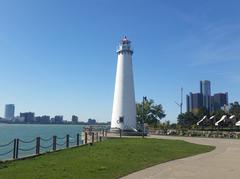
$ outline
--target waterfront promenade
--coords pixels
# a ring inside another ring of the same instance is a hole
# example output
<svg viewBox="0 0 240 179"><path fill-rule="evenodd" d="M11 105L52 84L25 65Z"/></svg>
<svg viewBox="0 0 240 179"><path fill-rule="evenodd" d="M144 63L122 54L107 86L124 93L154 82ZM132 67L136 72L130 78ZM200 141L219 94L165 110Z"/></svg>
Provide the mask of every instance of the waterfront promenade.
<svg viewBox="0 0 240 179"><path fill-rule="evenodd" d="M194 179L236 179L240 178L240 140L234 139L226 139L208 138L186 137L159 136L158 136L154 135L150 137L156 138L167 139L173 139L184 140L192 143L209 145L216 146L216 149L208 153L198 155L191 157L185 158L164 163L142 170L131 174L127 176L123 177L123 179Z"/></svg>

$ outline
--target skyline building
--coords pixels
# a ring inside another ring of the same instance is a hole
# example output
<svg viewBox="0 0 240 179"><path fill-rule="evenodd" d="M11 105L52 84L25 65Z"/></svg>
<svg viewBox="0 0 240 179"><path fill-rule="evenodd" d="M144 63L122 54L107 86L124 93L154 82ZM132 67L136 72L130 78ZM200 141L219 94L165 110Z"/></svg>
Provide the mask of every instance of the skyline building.
<svg viewBox="0 0 240 179"><path fill-rule="evenodd" d="M20 113L20 117L24 119L24 122L29 123L31 123L35 121L35 113L31 112L23 112L25 113Z"/></svg>
<svg viewBox="0 0 240 179"><path fill-rule="evenodd" d="M212 97L211 94L211 82L207 80L201 80L200 83L200 93L191 93L191 91L189 95L186 95L186 108L187 112L191 112L195 113L201 108L206 108L210 113L223 108L227 108L225 107L228 106L228 93L215 93Z"/></svg>
<svg viewBox="0 0 240 179"><path fill-rule="evenodd" d="M210 113L211 109L211 84L209 80L201 80L200 83L200 93L202 94L203 98L203 107L207 109Z"/></svg>
<svg viewBox="0 0 240 179"><path fill-rule="evenodd" d="M186 95L186 110L187 112L191 112L190 103L190 95Z"/></svg>
<svg viewBox="0 0 240 179"><path fill-rule="evenodd" d="M211 97L212 101L211 99L212 103L212 111L215 111L221 109L225 106L228 106L228 94L227 92L225 93L217 93L215 94Z"/></svg>
<svg viewBox="0 0 240 179"><path fill-rule="evenodd" d="M197 113L199 110L199 109L203 107L203 97L202 93L191 93L191 91L189 95L187 95L187 112Z"/></svg>
<svg viewBox="0 0 240 179"><path fill-rule="evenodd" d="M112 114L111 125L111 129L114 130L114 129L131 130L136 129L136 103L135 99L134 82L133 76L132 61L132 57L133 51L131 47L131 41L128 40L126 36L120 41L119 46L117 52L118 57L117 64L116 78L115 85Z"/></svg>
<svg viewBox="0 0 240 179"><path fill-rule="evenodd" d="M92 125L96 124L96 119L93 119L89 118L87 123L90 125Z"/></svg>
<svg viewBox="0 0 240 179"><path fill-rule="evenodd" d="M72 115L72 123L78 123L78 116L74 115Z"/></svg>
<svg viewBox="0 0 240 179"><path fill-rule="evenodd" d="M14 119L15 109L15 105L13 104L6 104L5 107L5 117L4 115L5 119L9 120L13 120Z"/></svg>
<svg viewBox="0 0 240 179"><path fill-rule="evenodd" d="M43 116L39 116L35 117L35 121L36 123L49 124L50 122L50 116L44 115Z"/></svg>
<svg viewBox="0 0 240 179"><path fill-rule="evenodd" d="M56 115L55 117L51 119L52 124L53 123L57 123L59 124L63 123L63 116L61 115Z"/></svg>

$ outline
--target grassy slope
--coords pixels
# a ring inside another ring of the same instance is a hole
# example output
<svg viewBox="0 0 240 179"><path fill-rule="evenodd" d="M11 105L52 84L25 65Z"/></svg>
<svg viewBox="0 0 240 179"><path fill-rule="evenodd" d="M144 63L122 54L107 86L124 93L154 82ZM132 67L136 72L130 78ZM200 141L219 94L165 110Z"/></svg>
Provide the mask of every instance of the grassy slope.
<svg viewBox="0 0 240 179"><path fill-rule="evenodd" d="M32 179L37 178L41 179L48 178L54 179L65 178L116 178L147 167L156 164L201 153L211 151L215 147L192 144L183 141L173 140L145 139L110 139L101 143L97 143L92 146L87 146L65 150L62 151L44 155L31 159L11 162L0 164L0 178L9 179L16 179L20 178L25 179L31 178Z"/></svg>

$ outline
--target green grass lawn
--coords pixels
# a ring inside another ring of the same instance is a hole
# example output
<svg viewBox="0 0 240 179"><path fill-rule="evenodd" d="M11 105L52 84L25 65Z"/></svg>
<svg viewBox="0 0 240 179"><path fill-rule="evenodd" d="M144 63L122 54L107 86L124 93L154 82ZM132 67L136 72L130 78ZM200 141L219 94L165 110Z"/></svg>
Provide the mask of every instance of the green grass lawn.
<svg viewBox="0 0 240 179"><path fill-rule="evenodd" d="M33 179L37 178L42 179L48 178L49 179L58 179L62 178L66 179L91 178L97 179L102 178L117 178L150 166L168 161L177 159L202 153L210 151L215 148L211 146L197 145L178 140L147 139L135 138L125 138L123 139L109 139L100 143L96 143L92 146L86 146L64 150L58 152L46 154L38 157L22 160L3 163L0 164L0 179Z"/></svg>

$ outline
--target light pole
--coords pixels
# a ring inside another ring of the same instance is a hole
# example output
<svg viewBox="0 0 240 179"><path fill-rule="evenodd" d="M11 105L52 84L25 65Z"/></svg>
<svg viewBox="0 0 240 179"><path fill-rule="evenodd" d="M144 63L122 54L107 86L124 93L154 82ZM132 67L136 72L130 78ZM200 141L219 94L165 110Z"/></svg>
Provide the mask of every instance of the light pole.
<svg viewBox="0 0 240 179"><path fill-rule="evenodd" d="M144 103L147 99L147 97L145 96L143 96L142 107L142 138L144 138Z"/></svg>

